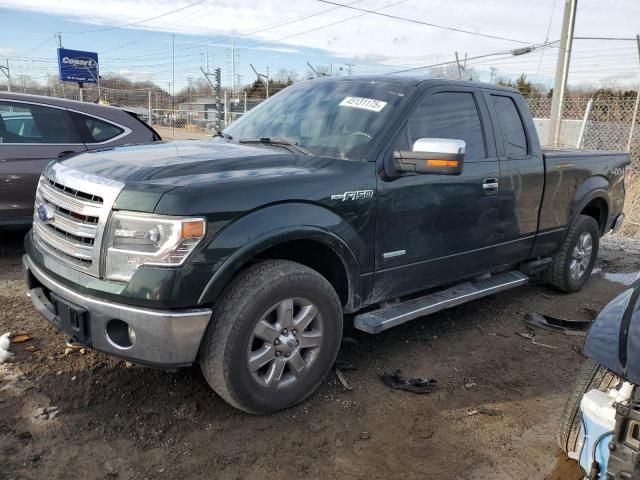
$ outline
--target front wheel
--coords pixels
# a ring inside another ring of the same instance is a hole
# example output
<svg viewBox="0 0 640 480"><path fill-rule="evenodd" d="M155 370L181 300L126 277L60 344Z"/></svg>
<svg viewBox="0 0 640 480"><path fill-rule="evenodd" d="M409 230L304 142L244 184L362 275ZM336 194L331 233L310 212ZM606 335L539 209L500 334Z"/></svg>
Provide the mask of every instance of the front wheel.
<svg viewBox="0 0 640 480"><path fill-rule="evenodd" d="M546 282L566 292L576 292L582 289L584 285L589 278L593 269L599 249L600 230L598 224L594 218L584 215L579 215L571 225L564 240L554 258L550 268L544 273Z"/></svg>
<svg viewBox="0 0 640 480"><path fill-rule="evenodd" d="M281 410L297 404L316 390L330 369L338 353L342 332L342 310L338 296L329 282L317 272L303 265L283 260L268 260L249 267L240 273L231 283L216 306L201 349L200 364L206 380L216 393L233 406L249 413L260 414Z"/></svg>

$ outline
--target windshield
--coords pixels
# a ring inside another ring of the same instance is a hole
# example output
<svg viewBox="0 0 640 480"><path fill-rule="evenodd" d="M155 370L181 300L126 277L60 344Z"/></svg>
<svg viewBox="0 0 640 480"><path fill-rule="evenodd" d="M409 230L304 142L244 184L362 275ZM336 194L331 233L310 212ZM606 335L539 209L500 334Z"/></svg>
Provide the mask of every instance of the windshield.
<svg viewBox="0 0 640 480"><path fill-rule="evenodd" d="M224 130L225 134L231 135L235 141L265 138L276 138L294 143L316 155L353 160L363 160L376 138L412 89L398 85L369 82L324 80L300 83L290 86L252 110Z"/></svg>

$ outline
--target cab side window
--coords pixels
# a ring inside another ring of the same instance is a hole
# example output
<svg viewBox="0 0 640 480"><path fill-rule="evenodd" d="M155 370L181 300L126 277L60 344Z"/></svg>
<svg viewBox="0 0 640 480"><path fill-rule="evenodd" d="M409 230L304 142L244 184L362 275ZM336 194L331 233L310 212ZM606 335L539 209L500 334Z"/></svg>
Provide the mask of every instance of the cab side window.
<svg viewBox="0 0 640 480"><path fill-rule="evenodd" d="M75 122L83 137L86 144L92 144L105 142L111 140L120 135L125 131L118 126L95 117L82 114L75 112L71 112Z"/></svg>
<svg viewBox="0 0 640 480"><path fill-rule="evenodd" d="M66 110L57 108L18 102L0 101L0 143L60 144L82 144L80 136Z"/></svg>
<svg viewBox="0 0 640 480"><path fill-rule="evenodd" d="M418 138L440 138L464 140L466 144L465 161L481 160L487 157L482 125L478 109L473 94L469 92L439 92L428 97L411 116L408 123L409 141L411 146Z"/></svg>
<svg viewBox="0 0 640 480"><path fill-rule="evenodd" d="M508 158L525 158L528 152L528 148L526 136L522 120L514 101L511 97L498 95L491 95L493 106L498 118L503 140L505 155Z"/></svg>

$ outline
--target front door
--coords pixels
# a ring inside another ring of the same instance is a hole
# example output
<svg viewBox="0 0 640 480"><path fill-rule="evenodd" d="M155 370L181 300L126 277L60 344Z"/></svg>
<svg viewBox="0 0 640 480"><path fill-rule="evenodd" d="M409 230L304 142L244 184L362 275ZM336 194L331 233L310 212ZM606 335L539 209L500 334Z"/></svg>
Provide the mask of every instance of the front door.
<svg viewBox="0 0 640 480"><path fill-rule="evenodd" d="M48 162L66 155L87 150L66 109L10 100L0 100L0 186L0 222L10 222L32 216L37 183L41 173Z"/></svg>
<svg viewBox="0 0 640 480"><path fill-rule="evenodd" d="M492 265L497 219L499 164L496 154L494 138L483 96L474 89L458 88L434 89L428 90L411 115L394 145L394 149L409 149L418 138L442 138L463 140L467 143L463 172L460 176L413 174L404 174L396 178L379 177L377 191L377 210L375 274L371 302L376 302L456 281L488 271ZM392 155L393 149L385 154Z"/></svg>

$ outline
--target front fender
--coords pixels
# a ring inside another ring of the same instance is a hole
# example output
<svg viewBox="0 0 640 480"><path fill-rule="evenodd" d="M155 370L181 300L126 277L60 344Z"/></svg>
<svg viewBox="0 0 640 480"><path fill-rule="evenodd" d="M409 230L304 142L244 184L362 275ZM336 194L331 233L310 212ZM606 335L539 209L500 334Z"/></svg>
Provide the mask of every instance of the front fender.
<svg viewBox="0 0 640 480"><path fill-rule="evenodd" d="M369 248L364 239L343 219L330 210L315 204L297 203L285 203L270 206L254 211L229 225L197 256L199 260L213 263L214 273L201 294L198 304L213 303L230 280L249 260L267 249L281 243L294 240L313 240L327 245L340 257L347 273L349 289L349 304L358 303L361 297L361 283L360 276L362 268L366 268Z"/></svg>

